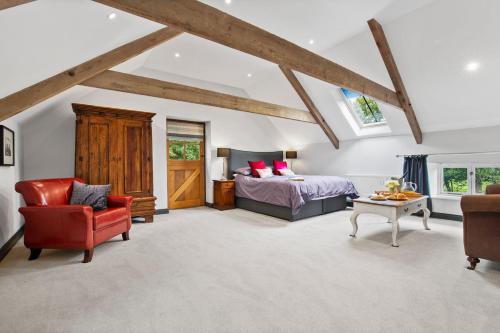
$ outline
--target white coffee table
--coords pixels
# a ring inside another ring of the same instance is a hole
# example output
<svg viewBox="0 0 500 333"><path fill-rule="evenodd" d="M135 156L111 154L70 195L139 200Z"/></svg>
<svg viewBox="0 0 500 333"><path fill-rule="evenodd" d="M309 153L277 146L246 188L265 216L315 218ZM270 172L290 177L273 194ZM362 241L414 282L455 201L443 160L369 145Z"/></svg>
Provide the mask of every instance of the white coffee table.
<svg viewBox="0 0 500 333"><path fill-rule="evenodd" d="M399 229L399 219L400 217L423 211L424 215L423 220L423 225L426 230L430 230L427 223L430 213L427 207L427 202L428 196L423 196L419 198L413 198L407 201L392 201L388 200L384 201L374 201L368 198L359 198L353 200L353 205L354 211L350 220L352 224L353 230L351 237L355 237L358 230L357 219L359 215L365 213L380 215L388 218L390 223L392 223L392 247L399 247L397 240Z"/></svg>

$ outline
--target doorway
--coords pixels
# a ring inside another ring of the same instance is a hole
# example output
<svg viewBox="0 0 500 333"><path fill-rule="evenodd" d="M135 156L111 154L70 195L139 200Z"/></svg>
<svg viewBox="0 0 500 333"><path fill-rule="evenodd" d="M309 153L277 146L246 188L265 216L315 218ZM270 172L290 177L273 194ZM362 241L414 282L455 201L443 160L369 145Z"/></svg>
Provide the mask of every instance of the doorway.
<svg viewBox="0 0 500 333"><path fill-rule="evenodd" d="M167 168L168 190L168 205L169 209L177 209L201 206L205 206L205 124L203 123L167 119Z"/></svg>

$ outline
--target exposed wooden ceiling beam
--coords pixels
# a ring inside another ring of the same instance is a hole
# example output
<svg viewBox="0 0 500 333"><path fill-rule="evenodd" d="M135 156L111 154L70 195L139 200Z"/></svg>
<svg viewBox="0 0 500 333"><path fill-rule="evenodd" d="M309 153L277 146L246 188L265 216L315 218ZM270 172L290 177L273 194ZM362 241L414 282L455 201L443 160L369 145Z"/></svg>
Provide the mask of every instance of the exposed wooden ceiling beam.
<svg viewBox="0 0 500 333"><path fill-rule="evenodd" d="M415 139L418 144L421 144L423 139L421 130L410 100L391 50L383 29L379 22L374 19L367 21L386 67L393 84L396 90L397 97L403 109Z"/></svg>
<svg viewBox="0 0 500 333"><path fill-rule="evenodd" d="M275 35L196 0L93 0L98 2L160 23L175 27L181 30L278 64L341 87L345 87L401 108L401 104L395 92L348 69Z"/></svg>
<svg viewBox="0 0 500 333"><path fill-rule="evenodd" d="M9 8L24 4L35 1L36 0L0 0L0 10L8 9Z"/></svg>
<svg viewBox="0 0 500 333"><path fill-rule="evenodd" d="M0 121L4 120L10 117L76 85L100 73L142 53L153 47L177 36L183 32L172 28L164 28L136 40L128 43L106 53L35 84L22 90L0 99Z"/></svg>
<svg viewBox="0 0 500 333"><path fill-rule="evenodd" d="M165 81L108 70L80 84L86 86L130 93L161 98L191 103L211 106L235 110L288 119L314 123L315 121L309 112L304 111L260 101L188 86Z"/></svg>
<svg viewBox="0 0 500 333"><path fill-rule="evenodd" d="M318 125L319 125L336 149L339 149L340 144L339 140L325 120L322 116L320 112L295 75L292 70L284 66L280 65L279 67L308 109Z"/></svg>

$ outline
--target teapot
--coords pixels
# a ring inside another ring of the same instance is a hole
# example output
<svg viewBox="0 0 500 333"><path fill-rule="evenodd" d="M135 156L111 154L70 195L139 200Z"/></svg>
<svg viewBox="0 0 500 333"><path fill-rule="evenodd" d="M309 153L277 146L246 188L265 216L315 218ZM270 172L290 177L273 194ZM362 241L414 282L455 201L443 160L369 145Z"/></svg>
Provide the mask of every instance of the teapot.
<svg viewBox="0 0 500 333"><path fill-rule="evenodd" d="M417 188L417 185L415 183L411 182L403 182L402 189L403 192L416 192Z"/></svg>

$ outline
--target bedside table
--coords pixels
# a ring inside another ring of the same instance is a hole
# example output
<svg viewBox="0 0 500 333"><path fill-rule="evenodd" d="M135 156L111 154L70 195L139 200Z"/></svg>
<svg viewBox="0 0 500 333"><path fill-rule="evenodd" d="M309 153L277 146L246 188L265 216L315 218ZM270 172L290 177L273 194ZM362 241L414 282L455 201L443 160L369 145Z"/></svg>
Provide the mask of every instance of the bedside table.
<svg viewBox="0 0 500 333"><path fill-rule="evenodd" d="M213 208L220 210L226 210L235 208L235 180L213 180L214 186L214 199Z"/></svg>

